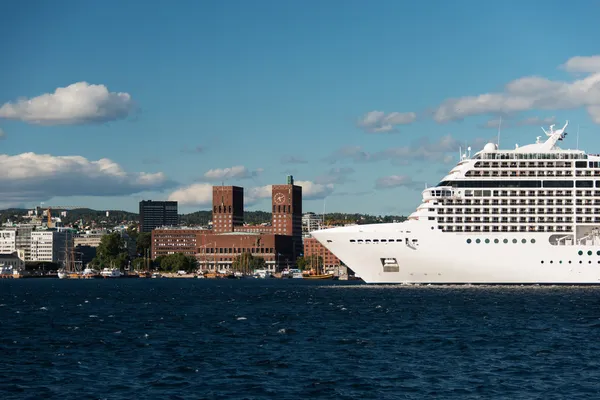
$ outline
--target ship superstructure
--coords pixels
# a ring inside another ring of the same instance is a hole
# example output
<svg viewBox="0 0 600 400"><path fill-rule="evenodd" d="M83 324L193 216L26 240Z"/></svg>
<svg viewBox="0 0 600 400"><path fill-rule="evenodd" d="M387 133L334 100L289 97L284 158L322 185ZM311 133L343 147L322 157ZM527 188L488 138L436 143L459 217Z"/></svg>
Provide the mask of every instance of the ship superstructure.
<svg viewBox="0 0 600 400"><path fill-rule="evenodd" d="M554 125L544 132L547 138L538 135L536 143L501 151L495 143L488 143L476 155L462 154L458 163L436 186L424 190L422 204L403 223L360 225L314 231L312 235L368 283L593 283L600 284L600 156L587 154L580 150L563 150L557 146L566 136L567 123L560 129L554 131Z"/></svg>

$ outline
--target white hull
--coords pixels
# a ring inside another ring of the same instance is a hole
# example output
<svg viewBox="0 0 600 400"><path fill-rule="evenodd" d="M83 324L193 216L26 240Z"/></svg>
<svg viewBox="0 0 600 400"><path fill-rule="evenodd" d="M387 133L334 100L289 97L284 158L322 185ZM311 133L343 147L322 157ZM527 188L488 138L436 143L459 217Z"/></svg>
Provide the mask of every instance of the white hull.
<svg viewBox="0 0 600 400"><path fill-rule="evenodd" d="M63 271L59 271L58 274L57 273L59 279L67 279L69 278L69 274L68 273Z"/></svg>
<svg viewBox="0 0 600 400"><path fill-rule="evenodd" d="M120 278L122 275L119 269L112 269L104 268L101 272L101 276L105 278Z"/></svg>
<svg viewBox="0 0 600 400"><path fill-rule="evenodd" d="M549 243L549 237L557 234L548 232L442 232L426 221L407 221L400 223L353 226L313 231L312 235L367 283L496 284L600 284L600 245L553 245ZM390 267L390 259L397 260L397 268ZM386 239L385 243L375 243L372 239ZM389 267L383 271L387 258ZM370 239L372 243L366 243L365 239ZM476 244L478 238L482 243ZM577 254L581 250L583 255Z"/></svg>

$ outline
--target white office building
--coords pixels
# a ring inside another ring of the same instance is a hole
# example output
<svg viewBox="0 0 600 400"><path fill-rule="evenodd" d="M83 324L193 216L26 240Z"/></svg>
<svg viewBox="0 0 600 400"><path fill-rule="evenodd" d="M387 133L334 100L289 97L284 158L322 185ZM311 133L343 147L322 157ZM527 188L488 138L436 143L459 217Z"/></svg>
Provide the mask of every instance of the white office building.
<svg viewBox="0 0 600 400"><path fill-rule="evenodd" d="M52 262L57 263L64 259L67 240L67 234L69 240L72 240L73 233L66 231L47 230L43 231L35 231L31 233L31 261L46 262Z"/></svg>
<svg viewBox="0 0 600 400"><path fill-rule="evenodd" d="M303 237L310 237L310 232L316 230L320 229L322 225L322 216L316 214L311 212L303 214L302 219L302 231Z"/></svg>
<svg viewBox="0 0 600 400"><path fill-rule="evenodd" d="M16 243L16 230L12 229L11 230L5 229L0 231L0 254L11 254L17 251Z"/></svg>

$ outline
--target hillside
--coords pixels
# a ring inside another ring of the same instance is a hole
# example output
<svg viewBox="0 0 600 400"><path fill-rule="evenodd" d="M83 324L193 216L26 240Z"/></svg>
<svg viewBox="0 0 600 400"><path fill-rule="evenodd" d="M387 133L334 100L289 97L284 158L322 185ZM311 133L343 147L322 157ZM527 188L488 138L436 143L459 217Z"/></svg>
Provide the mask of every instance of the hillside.
<svg viewBox="0 0 600 400"><path fill-rule="evenodd" d="M62 218L63 222L68 225L75 223L81 220L87 225L91 224L112 225L126 224L138 221L138 214L119 210L109 210L107 215L105 210L101 211L90 209L75 209L67 212L67 216ZM333 224L358 223L362 224L401 221L406 218L403 216L388 215L386 216L375 216L366 214L354 213L328 213L325 217L326 222ZM210 220L212 215L211 211L206 210L180 215L180 224L192 226L196 225L207 225ZM0 210L0 223L4 223L9 219L14 222L23 222L28 221L22 217L27 215L28 209L22 209L10 208L12 209ZM244 221L249 224L257 224L266 223L271 221L271 213L263 211L248 211L244 213ZM52 214L56 217L60 211L56 211Z"/></svg>

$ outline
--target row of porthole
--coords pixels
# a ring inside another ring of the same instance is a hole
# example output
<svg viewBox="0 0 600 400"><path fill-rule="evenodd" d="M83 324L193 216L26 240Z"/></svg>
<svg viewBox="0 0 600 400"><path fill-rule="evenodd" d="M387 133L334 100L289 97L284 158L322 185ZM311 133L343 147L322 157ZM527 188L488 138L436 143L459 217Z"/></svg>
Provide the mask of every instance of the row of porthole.
<svg viewBox="0 0 600 400"><path fill-rule="evenodd" d="M587 255L590 256L594 255L593 254L593 251L589 250L591 251L587 251ZM579 250L578 253L581 257L582 256L584 252L581 250ZM598 251L597 250L596 255L600 256L600 251ZM599 262L600 264L600 261Z"/></svg>
<svg viewBox="0 0 600 400"><path fill-rule="evenodd" d="M481 239L475 239L475 243L479 244L483 241ZM485 239L484 241L487 245L491 242L490 239ZM507 239L503 239L503 243L507 244L510 241ZM471 240L470 238L465 241L469 244L472 243L472 239ZM527 243L527 239L523 239L520 241L524 244ZM497 238L493 240L496 244L500 242ZM516 244L518 241L517 239L513 239L512 242ZM535 243L536 241L535 239L531 239L531 243ZM599 254L600 256L600 251Z"/></svg>
<svg viewBox="0 0 600 400"><path fill-rule="evenodd" d="M550 264L554 263L553 262L553 260L549 261ZM567 262L570 264L573 262L570 260ZM588 264L592 264L592 261L588 261ZM579 263L580 264L581 264L584 262L580 260ZM563 263L561 259L559 262L561 264ZM597 263L600 264L600 260L598 260ZM541 263L544 264L544 262L542 259Z"/></svg>

